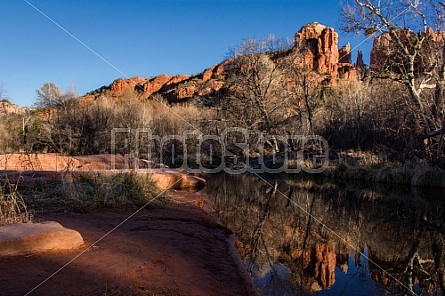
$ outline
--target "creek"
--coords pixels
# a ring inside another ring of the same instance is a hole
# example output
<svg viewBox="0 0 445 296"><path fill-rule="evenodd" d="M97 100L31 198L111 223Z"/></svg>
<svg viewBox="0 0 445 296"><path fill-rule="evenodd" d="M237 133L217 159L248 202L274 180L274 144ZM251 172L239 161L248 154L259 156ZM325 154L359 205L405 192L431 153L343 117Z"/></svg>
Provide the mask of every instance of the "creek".
<svg viewBox="0 0 445 296"><path fill-rule="evenodd" d="M248 272L262 295L442 295L445 281L445 190L379 183L375 184L346 183L323 179L281 174L261 175L232 175L221 173L207 176L207 186L200 192L212 201L213 214L236 235L236 246Z"/></svg>

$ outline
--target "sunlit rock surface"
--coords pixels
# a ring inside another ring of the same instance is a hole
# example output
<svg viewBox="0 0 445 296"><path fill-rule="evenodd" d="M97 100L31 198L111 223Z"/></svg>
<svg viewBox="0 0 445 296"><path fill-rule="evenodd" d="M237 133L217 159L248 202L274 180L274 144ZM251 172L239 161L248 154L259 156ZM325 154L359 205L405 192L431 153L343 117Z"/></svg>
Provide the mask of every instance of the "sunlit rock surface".
<svg viewBox="0 0 445 296"><path fill-rule="evenodd" d="M59 223L52 221L37 223L21 223L12 225L0 226L0 256L12 256L32 254L52 250L66 250L78 248L83 244L83 238L77 231L65 228Z"/></svg>

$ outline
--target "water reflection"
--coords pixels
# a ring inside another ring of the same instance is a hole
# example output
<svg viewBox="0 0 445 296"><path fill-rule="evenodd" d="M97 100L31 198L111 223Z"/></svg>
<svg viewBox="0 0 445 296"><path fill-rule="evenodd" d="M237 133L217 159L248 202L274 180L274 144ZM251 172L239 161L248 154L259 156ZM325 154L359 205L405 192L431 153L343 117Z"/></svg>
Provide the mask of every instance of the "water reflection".
<svg viewBox="0 0 445 296"><path fill-rule="evenodd" d="M325 181L284 176L267 176L267 183L255 176L219 174L208 176L208 183L202 193L212 199L214 212L224 224L237 234L236 244L248 270L264 295L390 295L415 293L425 295L442 295L445 279L445 225L444 218L445 192L436 190L416 189L389 186L384 184L371 188L355 185L336 184Z"/></svg>

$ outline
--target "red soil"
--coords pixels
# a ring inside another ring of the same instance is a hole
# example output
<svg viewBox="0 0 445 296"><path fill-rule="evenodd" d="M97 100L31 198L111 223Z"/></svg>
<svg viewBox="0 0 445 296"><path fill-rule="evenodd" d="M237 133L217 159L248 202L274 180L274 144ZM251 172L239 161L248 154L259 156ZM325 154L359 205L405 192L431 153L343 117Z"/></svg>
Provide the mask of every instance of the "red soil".
<svg viewBox="0 0 445 296"><path fill-rule="evenodd" d="M79 231L86 242L82 249L62 252L49 252L28 256L6 257L0 258L0 295L24 295L30 291L30 295L110 295L110 287L124 287L125 292L116 295L253 295L255 291L249 278L245 271L233 246L233 233L219 223L195 204L204 202L201 197L192 193L175 193L183 198L179 204L150 206L142 210L109 234L103 237L133 213L106 212L79 214L48 214L37 216L37 220L51 220L59 222L64 226ZM70 260L74 260L63 268Z"/></svg>

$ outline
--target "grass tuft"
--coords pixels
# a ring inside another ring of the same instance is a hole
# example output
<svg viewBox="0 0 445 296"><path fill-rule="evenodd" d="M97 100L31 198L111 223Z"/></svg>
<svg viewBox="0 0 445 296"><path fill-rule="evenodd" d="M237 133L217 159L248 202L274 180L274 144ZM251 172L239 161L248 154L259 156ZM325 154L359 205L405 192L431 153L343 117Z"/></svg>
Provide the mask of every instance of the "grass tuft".
<svg viewBox="0 0 445 296"><path fill-rule="evenodd" d="M120 173L115 175L109 176L90 174L85 174L79 175L73 183L65 183L67 194L70 192L74 193L73 198L83 203L92 208L118 208L122 209L142 206L149 200L154 198L162 193L146 175L139 175L135 173Z"/></svg>
<svg viewBox="0 0 445 296"><path fill-rule="evenodd" d="M45 200L57 205L61 208L67 211L86 211L102 209L132 209L143 205L155 198L159 201L165 200L166 196L149 178L147 175L140 175L133 172L128 173L120 173L113 175L108 175L89 173L74 175L72 182L63 181L45 190L41 193L40 200Z"/></svg>
<svg viewBox="0 0 445 296"><path fill-rule="evenodd" d="M31 223L33 218L33 211L29 211L25 202L22 196L17 189L17 185L10 184L8 180L2 180L0 188L0 226L21 223Z"/></svg>

